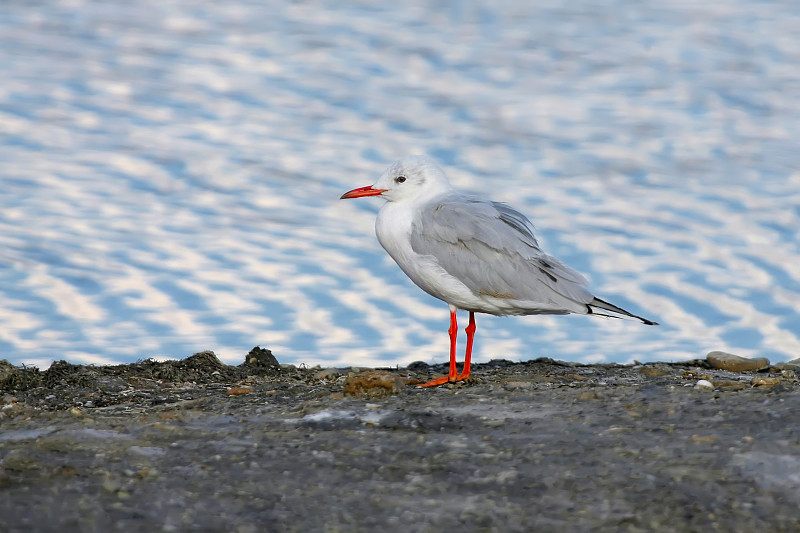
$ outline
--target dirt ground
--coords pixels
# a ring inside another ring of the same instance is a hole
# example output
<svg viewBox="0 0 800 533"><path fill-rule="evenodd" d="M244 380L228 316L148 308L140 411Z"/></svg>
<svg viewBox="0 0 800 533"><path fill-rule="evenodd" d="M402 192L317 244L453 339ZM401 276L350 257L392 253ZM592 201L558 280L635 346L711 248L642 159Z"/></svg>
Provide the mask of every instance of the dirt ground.
<svg viewBox="0 0 800 533"><path fill-rule="evenodd" d="M0 531L154 532L158 531L295 532L453 531L522 532L651 531L702 532L800 531L800 366L789 364L775 365L759 372L734 372L712 369L705 359L680 364L584 365L541 359L518 363L501 360L475 366L473 381L426 390L413 385L445 372L445 366L416 363L401 369L308 369L279 364L268 350L255 348L238 367L224 365L209 351L180 360L93 368L60 362L43 371L0 363Z"/></svg>

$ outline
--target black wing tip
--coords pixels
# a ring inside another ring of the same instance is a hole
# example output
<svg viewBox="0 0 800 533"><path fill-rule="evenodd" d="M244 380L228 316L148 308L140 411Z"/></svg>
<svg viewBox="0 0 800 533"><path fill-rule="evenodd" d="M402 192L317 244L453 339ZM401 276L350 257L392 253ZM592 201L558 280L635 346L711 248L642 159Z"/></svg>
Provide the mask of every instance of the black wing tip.
<svg viewBox="0 0 800 533"><path fill-rule="evenodd" d="M623 318L625 317L634 318L646 325L651 325L655 326L660 325L659 323L631 313L621 308L603 300L595 297L591 304L587 304L588 314L593 314L598 316L602 316L614 318ZM593 305L599 308L607 310L623 316L596 313L592 308Z"/></svg>

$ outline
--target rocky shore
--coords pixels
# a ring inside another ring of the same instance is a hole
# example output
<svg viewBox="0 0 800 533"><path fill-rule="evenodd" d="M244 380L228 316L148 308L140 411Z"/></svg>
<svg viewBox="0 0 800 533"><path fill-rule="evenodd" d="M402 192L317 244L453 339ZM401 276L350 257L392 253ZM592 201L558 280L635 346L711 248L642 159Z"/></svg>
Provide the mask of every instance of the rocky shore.
<svg viewBox="0 0 800 533"><path fill-rule="evenodd" d="M416 363L401 369L311 369L279 364L268 350L255 348L240 366L225 366L209 351L176 361L97 367L57 362L45 371L0 363L0 531L220 531L235 532L288 531L576 531L800 531L800 361L775 365L763 361L744 370L724 354L682 363L584 365L541 359L518 363L498 360L475 366L473 381L424 390L413 386L446 371L445 366Z"/></svg>

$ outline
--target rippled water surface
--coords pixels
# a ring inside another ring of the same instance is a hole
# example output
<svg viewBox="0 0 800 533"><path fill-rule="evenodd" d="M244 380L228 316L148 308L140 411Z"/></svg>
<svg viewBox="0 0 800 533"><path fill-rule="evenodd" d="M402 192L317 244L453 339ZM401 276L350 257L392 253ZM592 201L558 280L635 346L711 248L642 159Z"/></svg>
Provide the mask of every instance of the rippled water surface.
<svg viewBox="0 0 800 533"><path fill-rule="evenodd" d="M283 363L375 365L444 360L447 352L448 307L414 287L377 244L372 228L380 199L338 200L345 190L373 183L390 161L411 153L428 153L440 162L456 186L511 203L531 217L547 250L590 277L595 294L662 323L657 329L626 321L570 316L478 319L476 359L551 357L575 361L677 360L704 356L712 348L782 360L800 356L800 4L793 1L631 2L404 2L375 7L372 2L52 1L42 2L4 1L0 22L0 358L47 366L53 358L93 364L185 355L210 348L228 362L238 362L253 345L269 346Z"/></svg>

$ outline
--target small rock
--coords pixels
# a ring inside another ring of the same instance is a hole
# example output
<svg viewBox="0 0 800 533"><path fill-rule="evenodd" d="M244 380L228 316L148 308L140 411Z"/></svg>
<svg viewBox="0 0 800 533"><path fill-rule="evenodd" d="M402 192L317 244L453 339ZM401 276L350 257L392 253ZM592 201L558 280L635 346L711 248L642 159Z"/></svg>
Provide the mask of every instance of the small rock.
<svg viewBox="0 0 800 533"><path fill-rule="evenodd" d="M317 380L333 380L340 376L342 373L339 369L333 368L327 368L316 372L313 377Z"/></svg>
<svg viewBox="0 0 800 533"><path fill-rule="evenodd" d="M248 394L253 392L253 388L246 386L242 386L240 387L234 387L226 391L226 395L231 396Z"/></svg>
<svg viewBox="0 0 800 533"><path fill-rule="evenodd" d="M707 354L706 359L713 368L737 372L754 371L761 370L769 367L770 363L768 359L763 357L751 359L720 351L712 351Z"/></svg>
<svg viewBox="0 0 800 533"><path fill-rule="evenodd" d="M705 390L712 391L715 389L714 384L707 380L703 379L701 379L695 384L694 388L698 390Z"/></svg>
<svg viewBox="0 0 800 533"><path fill-rule="evenodd" d="M4 383L15 373L16 367L4 359L0 361L0 383L6 384Z"/></svg>
<svg viewBox="0 0 800 533"><path fill-rule="evenodd" d="M242 366L245 366L257 370L265 371L272 370L277 370L281 368L280 364L269 349L264 349L258 346L256 346L248 353Z"/></svg>
<svg viewBox="0 0 800 533"><path fill-rule="evenodd" d="M687 370L682 373L682 376L686 378L694 378L710 380L710 376L705 373L701 373L699 369L693 369L691 370Z"/></svg>
<svg viewBox="0 0 800 533"><path fill-rule="evenodd" d="M782 377L755 377L751 382L751 386L758 388L771 388L778 384L782 381Z"/></svg>
<svg viewBox="0 0 800 533"><path fill-rule="evenodd" d="M18 398L10 394L4 394L2 400L3 405L7 405L15 403L19 401Z"/></svg>
<svg viewBox="0 0 800 533"><path fill-rule="evenodd" d="M664 376L670 374L669 368L659 365L646 365L641 368L641 373L647 377L657 377Z"/></svg>
<svg viewBox="0 0 800 533"><path fill-rule="evenodd" d="M785 371L800 372L800 364L791 361L789 362L780 362L773 364L770 368L770 372L780 372Z"/></svg>
<svg viewBox="0 0 800 533"><path fill-rule="evenodd" d="M713 386L721 391L729 392L746 389L748 387L745 383L737 381L713 381Z"/></svg>
<svg viewBox="0 0 800 533"><path fill-rule="evenodd" d="M345 380L343 391L345 395L370 397L372 398L392 395L398 393L404 388L405 384L404 380L395 374L387 371L379 370L370 370L351 375Z"/></svg>
<svg viewBox="0 0 800 533"><path fill-rule="evenodd" d="M696 435L692 435L691 441L695 443L710 443L714 442L719 438L715 435L702 435L704 436Z"/></svg>
<svg viewBox="0 0 800 533"><path fill-rule="evenodd" d="M506 420L501 418L492 418L482 417L481 419L485 426L495 428L504 426L506 424Z"/></svg>
<svg viewBox="0 0 800 533"><path fill-rule="evenodd" d="M410 363L407 367L408 370L413 371L427 371L429 366L427 362L421 361L417 361Z"/></svg>

